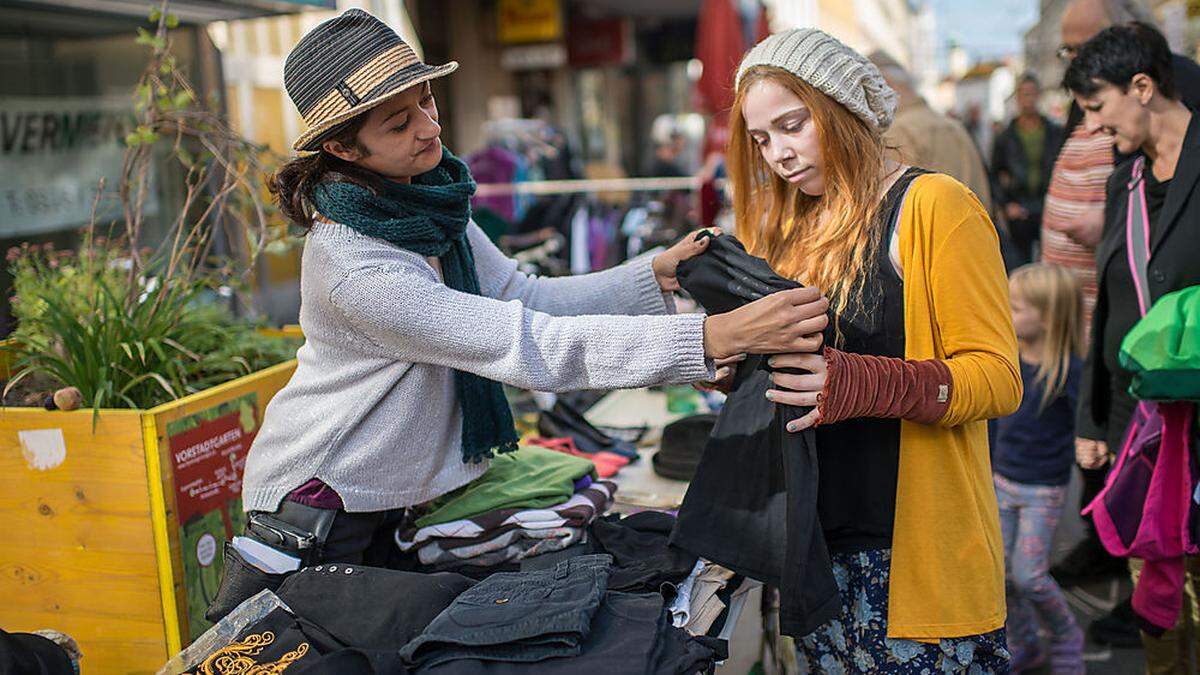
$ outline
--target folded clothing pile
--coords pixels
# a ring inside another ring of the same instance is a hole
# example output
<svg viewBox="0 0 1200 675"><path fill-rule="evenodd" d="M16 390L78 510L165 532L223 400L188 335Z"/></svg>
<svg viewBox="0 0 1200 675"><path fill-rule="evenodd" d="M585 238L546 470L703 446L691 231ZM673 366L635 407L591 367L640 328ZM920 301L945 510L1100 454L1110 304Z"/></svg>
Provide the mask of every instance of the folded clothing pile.
<svg viewBox="0 0 1200 675"><path fill-rule="evenodd" d="M625 593L610 588L616 562L609 555L580 555L542 570L494 574L477 583L461 575L416 573L338 564L309 567L290 576L277 591L282 606L242 631L232 642L204 658L192 671L209 675L231 675L255 668L291 674L387 674L429 673L452 675L527 673L547 675L598 672L620 675L712 673L716 662L727 657L726 641L691 634L673 624L664 596L658 593Z"/></svg>
<svg viewBox="0 0 1200 675"><path fill-rule="evenodd" d="M517 451L496 457L486 474L466 486L432 503L427 512L396 532L396 543L403 552L415 552L419 564L432 571L457 571L475 574L515 568L518 561L566 548L584 540L587 526L611 506L616 487L613 483L593 479L594 464L589 460L537 447L523 447Z"/></svg>
<svg viewBox="0 0 1200 675"><path fill-rule="evenodd" d="M543 673L708 673L728 652L723 641L694 637L673 626L660 593L631 594L608 590L612 558L605 555L587 555L564 561L547 570L493 575L462 595L417 638L400 652L408 665L417 672L444 675Z"/></svg>

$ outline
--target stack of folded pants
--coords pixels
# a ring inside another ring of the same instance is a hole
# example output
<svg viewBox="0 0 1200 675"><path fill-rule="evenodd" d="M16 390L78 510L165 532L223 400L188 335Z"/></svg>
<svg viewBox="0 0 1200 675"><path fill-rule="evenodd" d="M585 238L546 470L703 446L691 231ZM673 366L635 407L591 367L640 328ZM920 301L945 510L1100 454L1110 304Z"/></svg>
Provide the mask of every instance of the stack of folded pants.
<svg viewBox="0 0 1200 675"><path fill-rule="evenodd" d="M656 593L632 594L607 590L612 560L608 555L588 555L561 562L548 570L493 575L462 595L426 629L425 633L401 649L401 656L414 672L452 675L523 673L544 674L593 672L622 673L710 673L715 661L726 656L723 642L694 637L672 626L661 595Z"/></svg>
<svg viewBox="0 0 1200 675"><path fill-rule="evenodd" d="M452 604L432 621L422 634L401 649L401 656L410 667L430 667L457 659L476 658L485 660L527 663L555 657L577 657L590 630L592 618L606 593L611 557L595 555L576 558L542 571L495 574L458 596Z"/></svg>

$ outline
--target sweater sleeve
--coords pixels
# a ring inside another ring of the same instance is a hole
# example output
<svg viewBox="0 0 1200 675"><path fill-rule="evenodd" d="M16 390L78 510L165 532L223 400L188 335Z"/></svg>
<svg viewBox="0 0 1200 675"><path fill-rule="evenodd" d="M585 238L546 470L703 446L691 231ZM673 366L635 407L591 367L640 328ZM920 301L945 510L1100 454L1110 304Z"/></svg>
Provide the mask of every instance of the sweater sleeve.
<svg viewBox="0 0 1200 675"><path fill-rule="evenodd" d="M482 292L486 296L502 300L518 300L528 309L556 316L603 315L658 315L674 313L674 303L670 295L662 292L651 268L651 258L644 257L608 270L590 274L555 278L546 278L528 275L518 270L517 262L503 254L473 222L468 230Z"/></svg>
<svg viewBox="0 0 1200 675"><path fill-rule="evenodd" d="M455 368L522 388L556 392L583 389L630 388L700 380L712 376L703 351L703 316L696 314L628 317L599 315L557 317L527 308L518 300L501 300L454 291L433 278L432 272L397 262L354 269L330 291L330 301L377 355L396 360Z"/></svg>
<svg viewBox="0 0 1200 675"><path fill-rule="evenodd" d="M957 224L951 224L933 251L930 273L930 289L936 327L953 384L949 408L938 424L948 426L1009 415L1019 407L1022 395L1022 384L1017 356L1016 340L1011 318L1007 281L995 229L978 204L965 210Z"/></svg>

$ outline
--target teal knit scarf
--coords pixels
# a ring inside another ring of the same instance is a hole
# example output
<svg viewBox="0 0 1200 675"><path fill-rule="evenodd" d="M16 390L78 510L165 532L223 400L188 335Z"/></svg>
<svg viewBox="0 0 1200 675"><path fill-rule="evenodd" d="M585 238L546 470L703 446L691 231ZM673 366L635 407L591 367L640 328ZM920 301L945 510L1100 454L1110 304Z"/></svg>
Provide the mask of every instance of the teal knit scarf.
<svg viewBox="0 0 1200 675"><path fill-rule="evenodd" d="M436 256L441 264L444 282L452 290L481 295L472 250L466 233L471 212L469 199L475 192L476 185L465 164L446 150L436 169L412 178L410 185L387 181L379 194L358 185L346 182L327 182L317 186L313 194L316 208L324 216L359 232L424 256ZM462 454L464 462L477 462L496 453L516 450L518 439L510 410L501 384L471 373L454 370L456 388L462 411Z"/></svg>

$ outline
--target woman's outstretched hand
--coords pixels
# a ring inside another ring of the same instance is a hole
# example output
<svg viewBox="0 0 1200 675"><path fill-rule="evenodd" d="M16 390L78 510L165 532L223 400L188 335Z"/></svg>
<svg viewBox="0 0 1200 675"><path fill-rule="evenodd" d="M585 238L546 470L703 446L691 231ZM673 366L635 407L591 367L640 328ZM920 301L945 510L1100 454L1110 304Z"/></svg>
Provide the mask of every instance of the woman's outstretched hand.
<svg viewBox="0 0 1200 675"><path fill-rule="evenodd" d="M704 252L708 246L710 237L697 238L698 234L707 231L716 236L721 234L720 228L705 228L688 234L670 248L654 257L652 261L652 267L656 280L663 292L673 292L681 289L676 276L677 268L680 262L687 260Z"/></svg>
<svg viewBox="0 0 1200 675"><path fill-rule="evenodd" d="M705 357L723 359L745 353L764 354L807 353L819 350L823 342L822 332L828 323L827 311L829 306L827 299L816 288L807 287L777 292L726 313L710 316L706 319L704 327L704 341Z"/></svg>

